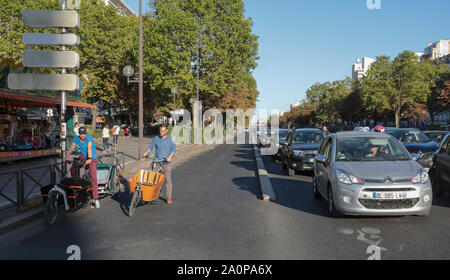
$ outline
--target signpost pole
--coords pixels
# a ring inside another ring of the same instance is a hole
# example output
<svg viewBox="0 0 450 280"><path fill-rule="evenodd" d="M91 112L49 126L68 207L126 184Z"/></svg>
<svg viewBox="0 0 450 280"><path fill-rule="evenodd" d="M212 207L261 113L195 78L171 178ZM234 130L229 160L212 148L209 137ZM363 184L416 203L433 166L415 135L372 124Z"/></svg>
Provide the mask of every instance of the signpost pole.
<svg viewBox="0 0 450 280"><path fill-rule="evenodd" d="M67 128L65 120L66 104L66 92L62 90L61 95L61 136L60 134L61 142L61 155L63 159L65 158L66 154L66 128ZM61 10L66 10L66 0L61 0ZM64 177L67 172L67 165L68 164L64 163L63 168L63 175ZM66 29L62 27L61 32L62 34L66 33ZM66 74L66 69L62 68L61 72L62 74ZM64 44L61 48L63 52L66 48Z"/></svg>

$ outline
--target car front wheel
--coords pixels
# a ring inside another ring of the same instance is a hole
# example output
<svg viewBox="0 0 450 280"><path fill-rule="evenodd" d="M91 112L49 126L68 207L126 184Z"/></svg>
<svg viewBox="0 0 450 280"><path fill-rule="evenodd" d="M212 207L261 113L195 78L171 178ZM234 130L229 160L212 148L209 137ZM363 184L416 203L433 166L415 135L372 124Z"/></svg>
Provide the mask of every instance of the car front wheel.
<svg viewBox="0 0 450 280"><path fill-rule="evenodd" d="M336 209L334 200L331 186L329 186L328 191L328 205L330 216L334 218L337 218L342 216L340 212Z"/></svg>

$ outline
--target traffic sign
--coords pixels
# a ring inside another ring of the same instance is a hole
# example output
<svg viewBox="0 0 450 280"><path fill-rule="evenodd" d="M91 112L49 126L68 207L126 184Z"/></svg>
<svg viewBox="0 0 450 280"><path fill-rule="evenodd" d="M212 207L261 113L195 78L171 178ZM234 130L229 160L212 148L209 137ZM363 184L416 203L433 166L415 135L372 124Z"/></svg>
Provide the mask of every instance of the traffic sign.
<svg viewBox="0 0 450 280"><path fill-rule="evenodd" d="M80 59L79 54L73 51L41 51L27 50L23 52L23 65L27 67L34 68L72 68L79 67L79 63Z"/></svg>
<svg viewBox="0 0 450 280"><path fill-rule="evenodd" d="M68 10L39 10L27 9L22 11L22 21L25 26L33 28L79 28L80 24L80 17L78 13L74 11Z"/></svg>
<svg viewBox="0 0 450 280"><path fill-rule="evenodd" d="M40 90L63 91L72 91L79 90L80 83L79 81L79 77L73 74L20 74L14 73L8 75L8 88L18 90Z"/></svg>
<svg viewBox="0 0 450 280"><path fill-rule="evenodd" d="M72 46L79 45L80 40L78 36L74 34L57 34L37 33L26 33L22 35L22 40L24 44L31 45L59 45Z"/></svg>

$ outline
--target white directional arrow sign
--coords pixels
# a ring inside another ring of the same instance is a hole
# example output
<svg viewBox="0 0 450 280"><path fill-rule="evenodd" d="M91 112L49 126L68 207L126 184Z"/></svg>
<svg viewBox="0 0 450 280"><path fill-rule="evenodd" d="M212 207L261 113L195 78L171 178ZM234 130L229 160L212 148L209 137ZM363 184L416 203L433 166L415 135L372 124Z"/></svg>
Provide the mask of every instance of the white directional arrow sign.
<svg viewBox="0 0 450 280"><path fill-rule="evenodd" d="M22 21L25 26L33 28L78 28L80 25L80 17L78 13L74 11L58 10L35 10L27 9L22 11Z"/></svg>
<svg viewBox="0 0 450 280"><path fill-rule="evenodd" d="M27 67L34 68L72 68L79 67L79 60L80 62L79 54L73 51L27 51L29 50L23 52L23 65Z"/></svg>
<svg viewBox="0 0 450 280"><path fill-rule="evenodd" d="M24 44L31 45L59 45L72 46L79 45L80 40L78 36L74 34L57 34L37 33L26 33L22 35L22 40Z"/></svg>
<svg viewBox="0 0 450 280"><path fill-rule="evenodd" d="M79 90L79 77L73 74L8 74L8 88L12 89L21 90L41 90L64 91L72 91Z"/></svg>

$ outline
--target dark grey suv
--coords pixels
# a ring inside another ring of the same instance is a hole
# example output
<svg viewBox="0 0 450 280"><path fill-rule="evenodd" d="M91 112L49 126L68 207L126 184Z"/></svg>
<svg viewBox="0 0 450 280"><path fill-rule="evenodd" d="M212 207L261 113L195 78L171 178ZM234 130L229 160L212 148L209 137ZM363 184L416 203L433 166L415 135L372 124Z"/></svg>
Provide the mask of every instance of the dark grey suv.
<svg viewBox="0 0 450 280"><path fill-rule="evenodd" d="M328 133L321 130L308 128L309 129L297 129L289 132L285 142L281 143L281 160L284 169L287 169L289 176L295 175L295 171L313 170L314 158L323 140L328 134Z"/></svg>

